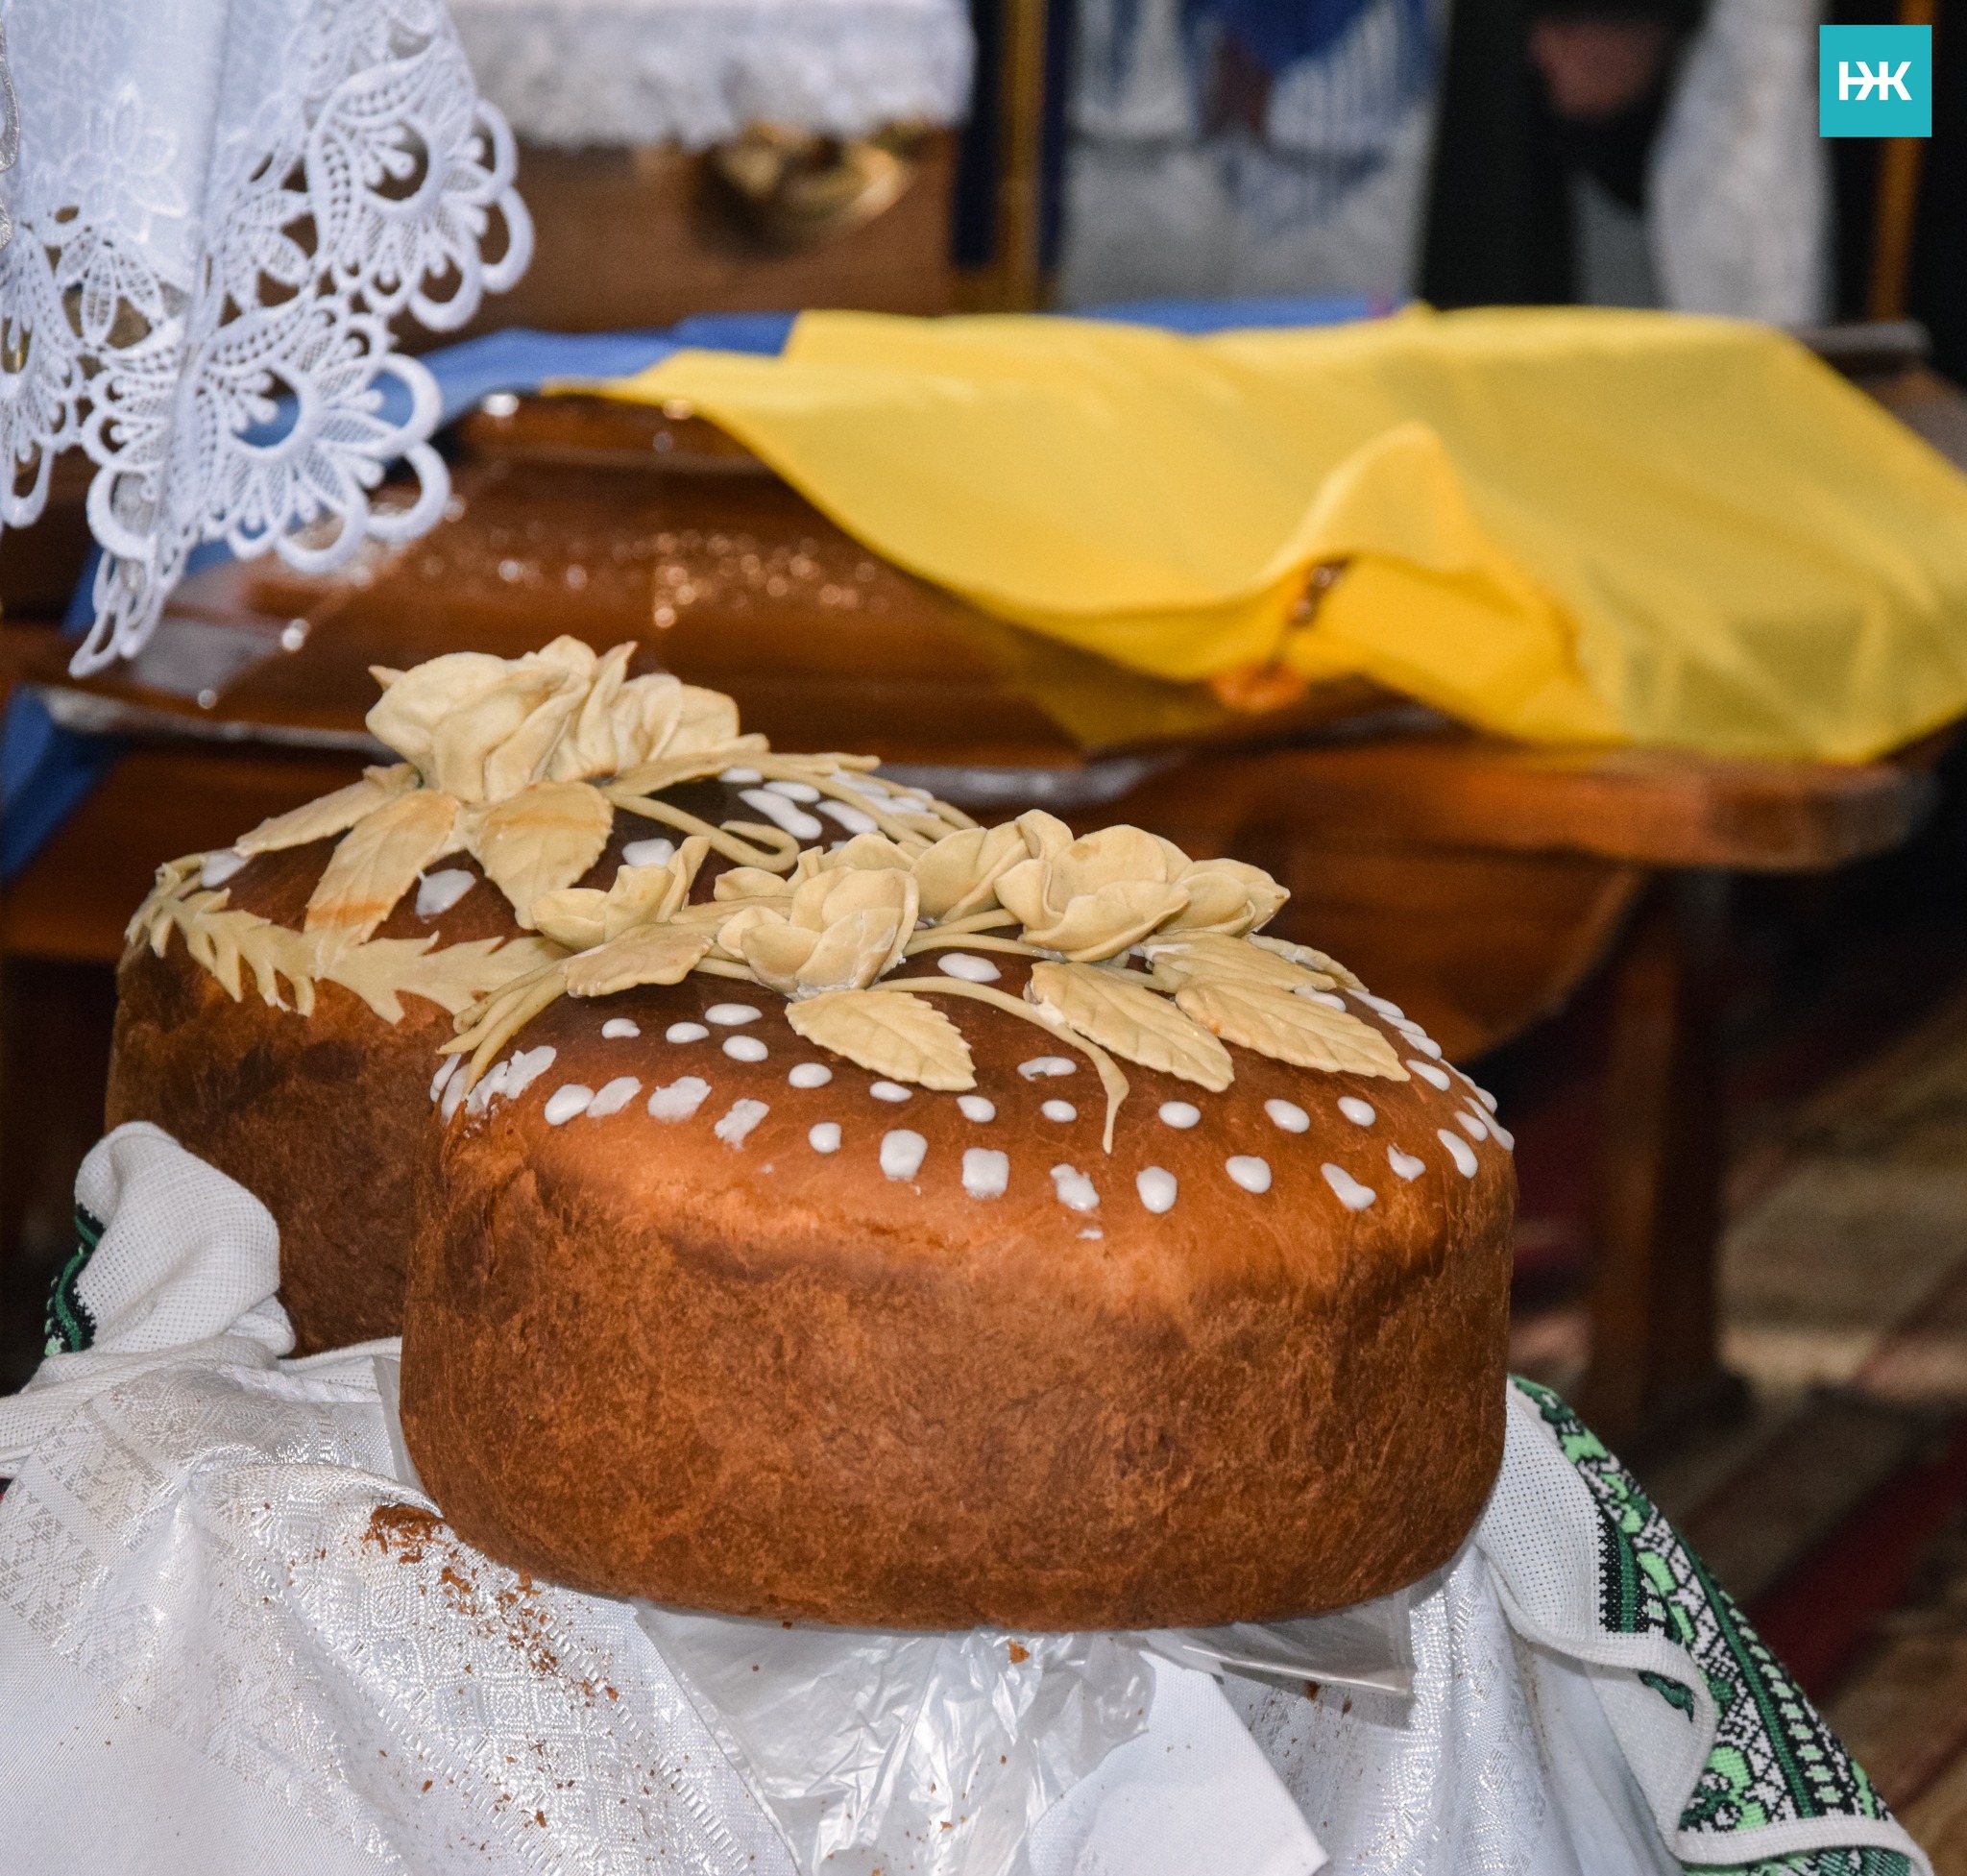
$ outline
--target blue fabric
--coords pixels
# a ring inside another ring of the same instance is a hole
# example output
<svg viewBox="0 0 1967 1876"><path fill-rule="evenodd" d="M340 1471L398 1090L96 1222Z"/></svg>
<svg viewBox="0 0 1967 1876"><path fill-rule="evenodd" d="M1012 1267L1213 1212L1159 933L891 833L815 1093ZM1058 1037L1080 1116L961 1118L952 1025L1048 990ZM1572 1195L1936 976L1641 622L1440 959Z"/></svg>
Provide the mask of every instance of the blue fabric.
<svg viewBox="0 0 1967 1876"><path fill-rule="evenodd" d="M114 739L76 735L57 727L37 695L18 690L10 697L0 728L0 881L12 879L88 794L122 754L123 744Z"/></svg>
<svg viewBox="0 0 1967 1876"><path fill-rule="evenodd" d="M549 379L619 378L644 369L685 347L775 355L783 349L796 316L788 312L699 314L669 329L569 335L513 327L423 355L443 395L443 423L453 422L493 392L531 392ZM37 696L19 691L11 697L0 729L0 883L15 877L121 755L124 744L115 739L84 736L58 728ZM1364 298L1253 298L1217 302L1153 301L1081 310L1076 316L1152 326L1192 334L1240 329L1326 325L1381 315L1389 306ZM93 586L100 550L93 550L69 603L63 634L80 637L94 618ZM379 379L384 413L399 423L409 415L409 396L391 373ZM187 562L187 573L229 556L224 543L207 543L194 549ZM264 429L277 437L291 419L279 412Z"/></svg>
<svg viewBox="0 0 1967 1876"><path fill-rule="evenodd" d="M1191 336L1228 330L1326 326L1383 316L1393 309L1389 303L1361 296L1326 297L1273 296L1215 301L1148 300L1078 309L1073 316L1159 328Z"/></svg>
<svg viewBox="0 0 1967 1876"><path fill-rule="evenodd" d="M1334 46L1365 12L1372 0L1191 0L1190 12L1213 18L1226 35L1239 42L1245 52L1274 78L1300 60L1321 58Z"/></svg>
<svg viewBox="0 0 1967 1876"><path fill-rule="evenodd" d="M550 379L619 378L645 370L685 346L771 355L781 351L796 315L789 313L741 313L693 316L670 329L566 334L521 328L506 329L425 354L422 361L436 378L443 400L442 422L449 425L493 392L530 392ZM386 381L385 411L399 422L408 415L408 396L393 377Z"/></svg>

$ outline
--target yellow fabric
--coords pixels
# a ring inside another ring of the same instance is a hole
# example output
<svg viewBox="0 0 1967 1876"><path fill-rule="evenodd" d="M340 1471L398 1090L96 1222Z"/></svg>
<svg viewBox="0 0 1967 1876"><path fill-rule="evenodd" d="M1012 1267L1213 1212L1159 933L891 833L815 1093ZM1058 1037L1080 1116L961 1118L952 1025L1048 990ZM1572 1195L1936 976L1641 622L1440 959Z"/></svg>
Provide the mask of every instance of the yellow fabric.
<svg viewBox="0 0 1967 1876"><path fill-rule="evenodd" d="M1198 339L1101 323L1017 316L924 320L829 312L802 316L779 359L689 351L610 390L635 400L684 399L748 445L852 534L892 560L1013 621L1161 677L1188 680L1276 659L1311 676L1362 672L1482 727L1534 740L1633 740L1732 754L1866 759L1967 710L1967 478L1794 342L1766 329L1715 320L1586 308L1430 312L1323 330L1232 332ZM1312 565L1348 560L1307 624L1295 620Z"/></svg>

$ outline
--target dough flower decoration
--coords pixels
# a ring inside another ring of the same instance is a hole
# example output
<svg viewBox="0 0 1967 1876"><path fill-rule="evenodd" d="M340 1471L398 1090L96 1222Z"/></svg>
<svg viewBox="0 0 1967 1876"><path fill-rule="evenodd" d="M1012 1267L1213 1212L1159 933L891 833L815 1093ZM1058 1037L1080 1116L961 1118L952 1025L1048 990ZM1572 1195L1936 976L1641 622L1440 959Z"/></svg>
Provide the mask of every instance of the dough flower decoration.
<svg viewBox="0 0 1967 1876"><path fill-rule="evenodd" d="M1079 838L1056 817L1035 812L1000 826L958 828L928 843L867 833L829 848L803 848L789 872L741 865L718 875L708 902L689 903L699 855L678 854L671 869L624 869L609 892L561 892L535 903L542 928L570 945L585 939L594 947L514 985L461 1019L449 1052L472 1054L467 1087L483 1075L513 1034L560 994L603 995L633 983L674 983L692 970L743 979L785 995L793 1031L877 1074L942 1090L975 1086L973 1060L960 1030L928 999L980 1000L1035 1025L1092 1060L1107 1095L1105 1147L1129 1086L1120 1060L1220 1091L1235 1080L1229 1043L1300 1066L1404 1081L1409 1075L1385 1035L1348 1008L1342 990L1364 996L1359 980L1323 953L1259 934L1289 895L1266 871L1233 860L1194 860L1167 840L1125 824ZM1031 962L1023 995L943 975L893 974L910 958L951 945L1013 954Z"/></svg>
<svg viewBox="0 0 1967 1876"><path fill-rule="evenodd" d="M447 654L406 670L374 670L384 694L366 718L370 730L402 761L367 769L359 781L255 827L227 855L192 855L167 864L128 930L161 952L180 930L191 955L238 998L248 973L268 1003L311 1011L316 980L342 982L391 1022L401 1019L401 992L430 996L456 1015L522 979L539 994L547 965L674 916L703 858L713 850L745 871L775 879L798 865L802 844L826 831L808 804L824 807L841 832L872 835L904 857L971 823L955 809L871 778L873 757L773 755L763 736L741 733L733 700L662 673L629 676L632 643L601 654L565 636L516 660L470 652ZM375 935L430 866L454 854L469 854L506 898L526 939L437 948L437 937L380 940ZM219 875L253 856L335 840L297 932L230 906ZM679 835L692 859L681 875L629 866L606 892L577 886L605 852L619 812L648 819ZM679 784L728 774L742 779L741 798L760 816L712 824L659 796ZM595 981L586 965L560 987Z"/></svg>

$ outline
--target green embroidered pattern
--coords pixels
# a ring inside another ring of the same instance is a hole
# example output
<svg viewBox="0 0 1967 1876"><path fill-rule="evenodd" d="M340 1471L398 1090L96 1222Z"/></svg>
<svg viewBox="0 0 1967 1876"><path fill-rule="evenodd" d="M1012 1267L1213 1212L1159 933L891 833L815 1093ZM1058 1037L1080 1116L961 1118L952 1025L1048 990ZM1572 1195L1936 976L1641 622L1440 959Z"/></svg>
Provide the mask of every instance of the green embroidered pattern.
<svg viewBox="0 0 1967 1876"><path fill-rule="evenodd" d="M1869 1846L1839 1850L1816 1852L1748 1864L1719 1865L1683 1864L1688 1876L1912 1876L1910 1860L1899 1852Z"/></svg>
<svg viewBox="0 0 1967 1876"><path fill-rule="evenodd" d="M77 1352L92 1346L96 1332L96 1320L78 1293L79 1279L98 1247L106 1226L79 1204L73 1213L78 1244L51 1287L44 1318L44 1353Z"/></svg>
<svg viewBox="0 0 1967 1876"><path fill-rule="evenodd" d="M1901 1853L1870 1848L1816 1852L1751 1865L1726 1864L1726 1836L1777 1823L1839 1816L1879 1820L1890 1815L1876 1791L1782 1666L1643 1490L1557 1395L1535 1383L1514 1377L1514 1385L1534 1403L1596 1500L1601 1516L1600 1615L1611 1633L1663 1635L1688 1651L1717 1707L1718 1730L1704 1771L1680 1820L1682 1830L1713 1836L1716 1868L1726 1865L1733 1876L1908 1876L1909 1863ZM1692 1718L1691 1690L1670 1679L1647 1673L1640 1678L1671 1706Z"/></svg>

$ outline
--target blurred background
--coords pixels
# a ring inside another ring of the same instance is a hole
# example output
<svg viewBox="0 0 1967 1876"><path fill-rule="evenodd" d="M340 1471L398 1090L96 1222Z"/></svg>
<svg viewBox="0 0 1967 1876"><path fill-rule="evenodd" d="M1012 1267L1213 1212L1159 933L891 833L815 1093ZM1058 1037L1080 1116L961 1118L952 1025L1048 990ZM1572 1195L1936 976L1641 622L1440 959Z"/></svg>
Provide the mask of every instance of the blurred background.
<svg viewBox="0 0 1967 1876"><path fill-rule="evenodd" d="M503 650L573 628L604 645L641 632L664 591L677 597L676 669L739 695L748 722L791 746L877 746L982 814L1040 799L1082 819L1125 814L1270 865L1294 888L1298 926L1415 1013L1500 1097L1520 1175L1516 1365L1577 1395L1757 1620L1943 1868L1967 1871L1967 756L1946 731L1886 762L1820 775L1698 762L1530 764L1381 695L1291 716L1297 697L1156 694L1157 737L1109 735L1088 699L1110 686L1059 652L1036 673L982 619L867 557L690 412L562 412L498 391L446 433L460 494L450 527L399 557L311 583L267 562L187 580L147 667L68 686L57 639L87 560L86 461L63 457L44 519L0 539L7 678L61 705L40 744L12 717L0 911L0 1384L17 1385L38 1357L45 1287L66 1254L72 1169L98 1131L122 920L165 855L227 842L263 811L338 784L362 751L359 699L325 663L306 711L265 681L279 655L387 643L406 624ZM449 0L479 83L514 127L538 248L528 275L445 344L508 327L593 334L826 306L906 312L1117 309L1188 329L1380 317L1402 305L1588 304L1730 314L1786 326L1956 462L1966 461L1967 17L1835 0L1832 20L1935 24L1934 135L1923 144L1817 138L1814 7L1779 0ZM786 689L785 645L743 608L746 553L829 619L888 617ZM1181 801L1212 791L1210 763L1235 816L1184 831Z"/></svg>

